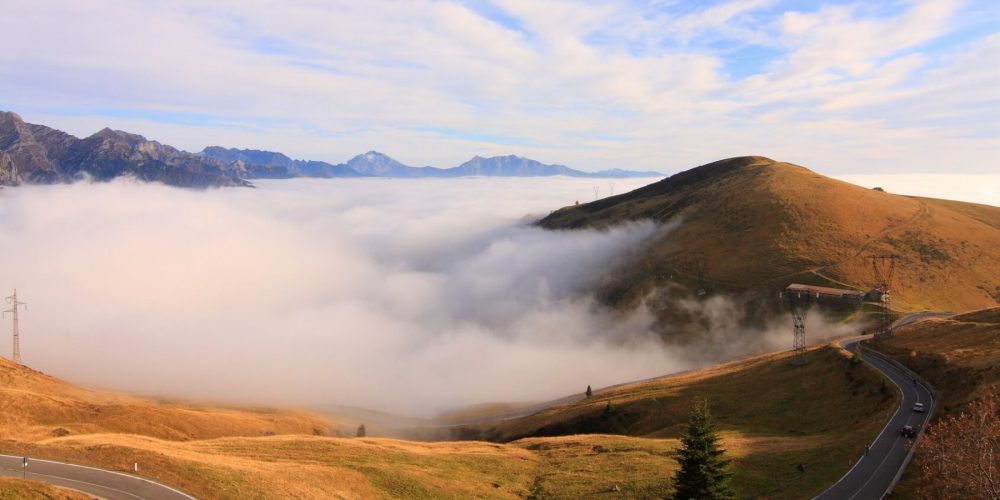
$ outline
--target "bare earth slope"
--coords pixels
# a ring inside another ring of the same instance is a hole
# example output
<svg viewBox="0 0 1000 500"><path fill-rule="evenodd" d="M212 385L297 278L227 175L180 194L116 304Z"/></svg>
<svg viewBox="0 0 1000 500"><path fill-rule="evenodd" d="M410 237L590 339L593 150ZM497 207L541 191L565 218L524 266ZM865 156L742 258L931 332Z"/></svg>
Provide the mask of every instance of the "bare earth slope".
<svg viewBox="0 0 1000 500"><path fill-rule="evenodd" d="M752 156L727 159L701 166L631 192L559 210L540 221L541 227L560 229L607 226L630 220L646 219L679 224L672 232L652 243L635 275L628 278L629 295L640 295L660 280L693 278L702 273L705 282L718 288L739 290L780 287L794 281L820 285L847 286L863 290L872 289L873 277L864 256L874 253L892 253L901 256L894 282L895 306L902 310L934 309L965 310L1000 304L1000 208L952 201L904 196L872 190L825 177L800 166Z"/></svg>

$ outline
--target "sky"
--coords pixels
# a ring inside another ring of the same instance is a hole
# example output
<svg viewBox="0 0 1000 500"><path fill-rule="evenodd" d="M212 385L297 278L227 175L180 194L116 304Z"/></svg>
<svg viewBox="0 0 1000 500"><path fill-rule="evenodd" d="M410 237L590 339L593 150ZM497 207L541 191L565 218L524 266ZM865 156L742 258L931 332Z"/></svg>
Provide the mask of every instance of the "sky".
<svg viewBox="0 0 1000 500"><path fill-rule="evenodd" d="M109 125L195 152L209 145L282 151L295 158L341 162L367 150L378 150L412 166L455 166L475 155L514 154L586 170L621 168L672 173L722 158L753 154L801 164L828 175L989 174L1000 171L1000 4L993 0L945 0L866 2L779 0L726 0L709 2L641 0L611 2L521 0L297 1L230 0L165 2L117 0L99 2L8 0L0 2L0 109L18 112L23 118L85 136Z"/></svg>
<svg viewBox="0 0 1000 500"><path fill-rule="evenodd" d="M706 317L712 328L690 345L667 342L652 332L653 311L642 306L631 312L609 311L591 295L645 239L669 234L673 226L641 222L604 231L547 231L526 224L549 210L594 196L592 179L471 179L303 179L260 181L258 189L189 190L121 179L108 183L18 187L0 191L0 245L5 261L17 264L0 267L0 286L17 288L19 300L29 304L20 316L22 358L28 366L85 386L201 401L326 408L348 405L422 417L473 403L546 400L622 382L632 381L760 352L787 349L791 342L790 322L781 317L771 329L749 330L738 325L741 309L734 300L720 295L706 301L682 301L678 307ZM0 325L0 356L10 357L10 315ZM851 326L823 327L811 322L811 331L830 336L845 334ZM652 180L616 180L616 191L632 189Z"/></svg>

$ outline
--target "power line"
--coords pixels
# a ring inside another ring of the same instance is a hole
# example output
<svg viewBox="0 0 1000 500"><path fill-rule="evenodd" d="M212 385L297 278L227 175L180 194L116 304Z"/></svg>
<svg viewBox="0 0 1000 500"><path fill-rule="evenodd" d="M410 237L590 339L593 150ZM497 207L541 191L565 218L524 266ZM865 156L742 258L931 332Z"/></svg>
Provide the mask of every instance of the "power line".
<svg viewBox="0 0 1000 500"><path fill-rule="evenodd" d="M19 343L19 327L18 310L19 306L24 306L25 310L27 309L26 303L18 301L16 289L14 289L12 296L6 297L6 302L11 305L11 309L3 311L3 316L5 317L7 313L12 313L13 319L13 339L12 360L18 364L22 364Z"/></svg>

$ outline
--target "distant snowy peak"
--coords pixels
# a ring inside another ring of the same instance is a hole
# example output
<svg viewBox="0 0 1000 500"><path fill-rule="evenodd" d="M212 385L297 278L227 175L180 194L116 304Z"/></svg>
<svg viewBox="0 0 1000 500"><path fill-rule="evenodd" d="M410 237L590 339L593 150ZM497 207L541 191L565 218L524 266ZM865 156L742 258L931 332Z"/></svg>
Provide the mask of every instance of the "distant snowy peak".
<svg viewBox="0 0 1000 500"><path fill-rule="evenodd" d="M376 151L368 151L349 160L346 164L348 167L364 175L382 177L408 176L414 168L403 164L392 158L386 155Z"/></svg>

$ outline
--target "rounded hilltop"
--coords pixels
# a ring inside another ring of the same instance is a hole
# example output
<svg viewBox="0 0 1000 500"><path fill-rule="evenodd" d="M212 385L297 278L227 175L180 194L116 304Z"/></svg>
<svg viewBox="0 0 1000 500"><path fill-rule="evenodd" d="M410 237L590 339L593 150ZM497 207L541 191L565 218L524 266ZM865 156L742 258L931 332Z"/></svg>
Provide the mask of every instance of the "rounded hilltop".
<svg viewBox="0 0 1000 500"><path fill-rule="evenodd" d="M781 288L791 282L865 290L874 285L866 255L891 254L899 256L896 288L901 309L960 310L994 306L1000 302L1000 208L961 202L907 196L870 189L829 178L804 167L759 156L743 156L716 161L687 170L631 192L557 210L537 223L547 229L600 228L635 220L654 220L670 228L642 249L643 272L623 279L631 297L671 276L700 276L718 289L737 290Z"/></svg>

